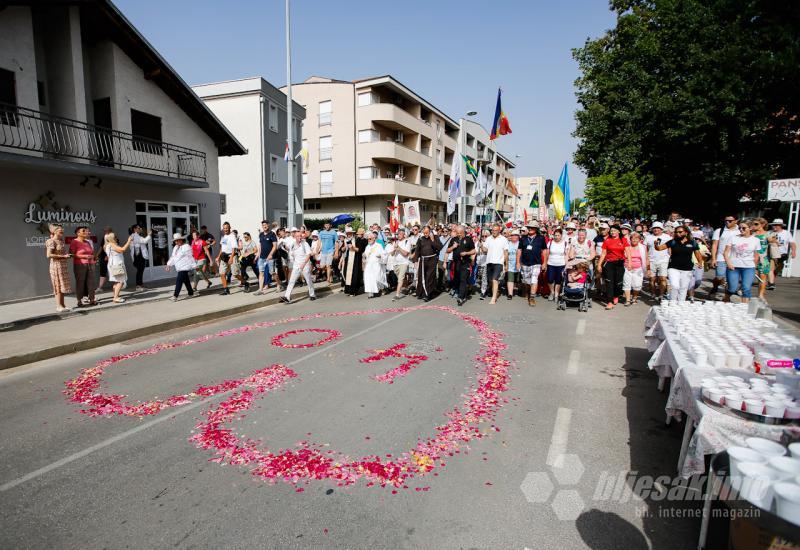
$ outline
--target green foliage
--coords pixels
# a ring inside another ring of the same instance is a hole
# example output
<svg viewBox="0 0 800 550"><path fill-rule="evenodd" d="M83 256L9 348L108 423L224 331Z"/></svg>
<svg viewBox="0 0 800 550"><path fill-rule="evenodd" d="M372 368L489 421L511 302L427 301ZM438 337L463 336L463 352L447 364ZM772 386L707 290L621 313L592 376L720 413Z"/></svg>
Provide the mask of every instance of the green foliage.
<svg viewBox="0 0 800 550"><path fill-rule="evenodd" d="M621 174L609 173L588 178L586 185L586 195L588 202L603 215L613 215L617 217L635 217L649 215L653 210L661 192L654 188L652 175L641 175L636 171L630 171Z"/></svg>
<svg viewBox="0 0 800 550"><path fill-rule="evenodd" d="M600 188L600 182L618 182L630 173L652 174L652 185L661 192L660 208L677 208L687 215L706 217L737 206L743 196L763 200L768 178L800 176L800 95L796 92L800 76L800 2L772 0L612 0L611 9L617 13L616 27L572 52L582 74L576 81L578 103L576 136L580 141L574 160ZM646 204L650 196L646 185L633 204Z"/></svg>

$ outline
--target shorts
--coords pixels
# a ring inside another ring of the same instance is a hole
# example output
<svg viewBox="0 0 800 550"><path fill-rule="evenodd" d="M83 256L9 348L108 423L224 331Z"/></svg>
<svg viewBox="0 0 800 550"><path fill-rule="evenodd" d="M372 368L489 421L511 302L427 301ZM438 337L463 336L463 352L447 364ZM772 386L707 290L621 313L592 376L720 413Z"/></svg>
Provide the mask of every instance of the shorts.
<svg viewBox="0 0 800 550"><path fill-rule="evenodd" d="M398 281L403 281L405 277L408 270L409 264L398 264L393 267L393 271L397 277Z"/></svg>
<svg viewBox="0 0 800 550"><path fill-rule="evenodd" d="M547 279L550 284L561 284L563 280L563 273L566 266L555 266L547 265Z"/></svg>
<svg viewBox="0 0 800 550"><path fill-rule="evenodd" d="M228 261L230 258L229 254L221 253L219 259L219 271L220 275L225 274L230 270L230 266L228 265Z"/></svg>
<svg viewBox="0 0 800 550"><path fill-rule="evenodd" d="M516 282L519 276L519 272L512 271L508 271L506 274L506 278L507 282L512 283Z"/></svg>
<svg viewBox="0 0 800 550"><path fill-rule="evenodd" d="M328 266L332 265L333 261L333 252L329 252L331 253L321 253L319 256L319 265L322 266Z"/></svg>
<svg viewBox="0 0 800 550"><path fill-rule="evenodd" d="M717 265L715 271L715 277L723 280L726 276L727 270L727 265L724 259L720 260L717 260Z"/></svg>
<svg viewBox="0 0 800 550"><path fill-rule="evenodd" d="M202 270L207 264L208 260L205 258L201 259L196 259L195 262L195 269L198 270Z"/></svg>
<svg viewBox="0 0 800 550"><path fill-rule="evenodd" d="M625 270L623 278L623 291L640 291L642 287L644 275L643 270L640 268L633 270Z"/></svg>
<svg viewBox="0 0 800 550"><path fill-rule="evenodd" d="M263 258L258 258L257 264L257 268L259 273L266 273L268 272L270 273L274 270L272 269L274 262L274 260Z"/></svg>
<svg viewBox="0 0 800 550"><path fill-rule="evenodd" d="M537 284L538 280L541 270L541 264L537 264L530 266L521 266L521 281L523 284L532 285Z"/></svg>
<svg viewBox="0 0 800 550"><path fill-rule="evenodd" d="M503 264L487 263L486 268L487 279L494 281L499 281L501 275L503 270Z"/></svg>
<svg viewBox="0 0 800 550"><path fill-rule="evenodd" d="M667 277L667 273L669 262L668 260L657 262L651 262L651 272L654 277Z"/></svg>

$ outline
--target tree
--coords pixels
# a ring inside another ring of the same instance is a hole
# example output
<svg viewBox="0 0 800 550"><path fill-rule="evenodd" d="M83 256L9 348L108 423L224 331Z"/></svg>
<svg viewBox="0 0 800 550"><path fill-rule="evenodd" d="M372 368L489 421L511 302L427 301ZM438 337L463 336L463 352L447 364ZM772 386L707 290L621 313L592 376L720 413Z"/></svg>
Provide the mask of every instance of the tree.
<svg viewBox="0 0 800 550"><path fill-rule="evenodd" d="M649 215L653 210L660 196L659 191L653 187L653 175L641 175L636 171L630 171L622 174L610 173L587 178L586 187L586 197L589 203L600 213L604 215L612 215L616 217L639 217Z"/></svg>
<svg viewBox="0 0 800 550"><path fill-rule="evenodd" d="M617 13L616 27L572 52L582 73L576 81L577 110L575 135L580 140L574 159L593 181L594 194L604 196L599 187L604 183L617 183L628 174L648 174L632 178L640 183L652 175L652 186L660 192L660 208L676 208L693 217L705 217L737 206L741 198L763 199L768 178L800 176L800 95L796 91L800 76L800 3L773 0L612 0L611 9ZM645 204L650 192L643 186Z"/></svg>

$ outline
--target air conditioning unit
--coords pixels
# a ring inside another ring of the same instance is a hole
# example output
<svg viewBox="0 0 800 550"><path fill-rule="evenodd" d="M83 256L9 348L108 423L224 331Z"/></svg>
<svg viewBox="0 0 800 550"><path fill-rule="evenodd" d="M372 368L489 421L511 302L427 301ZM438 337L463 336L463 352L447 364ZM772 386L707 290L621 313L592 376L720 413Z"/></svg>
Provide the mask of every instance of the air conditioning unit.
<svg viewBox="0 0 800 550"><path fill-rule="evenodd" d="M401 131L396 131L395 136L395 142L398 143L403 143L404 141L404 133Z"/></svg>

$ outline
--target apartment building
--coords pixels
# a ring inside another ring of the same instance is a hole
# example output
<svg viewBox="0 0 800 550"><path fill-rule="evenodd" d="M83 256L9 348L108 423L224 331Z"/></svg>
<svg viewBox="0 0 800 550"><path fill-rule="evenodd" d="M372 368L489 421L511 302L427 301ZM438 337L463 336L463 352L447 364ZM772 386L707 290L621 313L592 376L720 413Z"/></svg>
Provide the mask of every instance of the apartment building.
<svg viewBox="0 0 800 550"><path fill-rule="evenodd" d="M52 293L44 247L50 221L63 223L68 238L80 224L88 226L97 240L102 238L104 227L110 226L124 243L130 226L137 222L153 232L146 281L166 277L164 267L169 256L172 234L205 224L216 232L224 205L219 192L218 157L241 155L247 152L182 79L109 0L66 0L58 2L8 1L0 10L0 189L4 192L0 220L0 269L5 276L0 280L0 302Z"/></svg>
<svg viewBox="0 0 800 550"><path fill-rule="evenodd" d="M517 188L520 194L519 202L517 210L517 218L524 218L524 212L526 212L529 219L546 219L545 190L545 176L520 176L515 180ZM531 200L536 193L538 193L539 207L535 208L530 207Z"/></svg>
<svg viewBox="0 0 800 550"><path fill-rule="evenodd" d="M226 196L227 212L221 217L240 231L250 231L253 235L259 230L261 219L280 222L283 226L298 225L302 214L303 190L301 177L302 159L294 164L294 174L289 174L289 165L284 159L287 136L287 99L284 93L261 77L256 77L194 86L193 89L212 111L249 151L246 155L219 159L219 191ZM293 149L296 155L300 150L302 141L302 124L306 112L300 104L293 102ZM289 220L287 198L290 183L295 189L295 220Z"/></svg>
<svg viewBox="0 0 800 550"><path fill-rule="evenodd" d="M464 171L465 189L458 206L458 213L453 215L458 221L471 223L491 221L498 218L494 211L507 218L514 208L514 199L509 183L513 181L513 171L516 165L512 160L498 151L494 142L489 140L490 134L482 125L472 120L462 118L459 122L460 131L459 135L460 149L475 168L484 172L492 195L479 203L475 199L477 182L472 175Z"/></svg>
<svg viewBox="0 0 800 550"><path fill-rule="evenodd" d="M459 129L458 123L393 77L387 75L353 81L314 77L292 87L293 98L306 108L306 117L303 130L303 144L309 152L308 164L302 171L305 218L324 218L343 213L355 213L368 223L387 223L389 218L388 207L397 194L400 201L419 200L423 221L435 215L440 221L445 218L450 169L456 152Z"/></svg>

